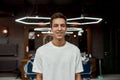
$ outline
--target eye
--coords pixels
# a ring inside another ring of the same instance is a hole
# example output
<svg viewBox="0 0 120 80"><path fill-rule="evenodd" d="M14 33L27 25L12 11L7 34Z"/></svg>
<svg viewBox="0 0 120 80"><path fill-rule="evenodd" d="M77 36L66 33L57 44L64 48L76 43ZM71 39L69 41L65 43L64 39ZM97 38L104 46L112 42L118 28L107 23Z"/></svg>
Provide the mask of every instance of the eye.
<svg viewBox="0 0 120 80"><path fill-rule="evenodd" d="M66 24L61 24L61 27L66 27Z"/></svg>
<svg viewBox="0 0 120 80"><path fill-rule="evenodd" d="M58 27L58 24L53 24L53 27Z"/></svg>

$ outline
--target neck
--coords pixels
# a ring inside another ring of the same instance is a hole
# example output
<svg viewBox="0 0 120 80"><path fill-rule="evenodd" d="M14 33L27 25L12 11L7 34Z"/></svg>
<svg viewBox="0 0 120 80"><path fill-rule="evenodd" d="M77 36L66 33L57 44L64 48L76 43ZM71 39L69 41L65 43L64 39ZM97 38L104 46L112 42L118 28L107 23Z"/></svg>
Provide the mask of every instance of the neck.
<svg viewBox="0 0 120 80"><path fill-rule="evenodd" d="M64 40L59 40L53 39L52 41L53 45L60 47L65 45L66 41L63 39Z"/></svg>

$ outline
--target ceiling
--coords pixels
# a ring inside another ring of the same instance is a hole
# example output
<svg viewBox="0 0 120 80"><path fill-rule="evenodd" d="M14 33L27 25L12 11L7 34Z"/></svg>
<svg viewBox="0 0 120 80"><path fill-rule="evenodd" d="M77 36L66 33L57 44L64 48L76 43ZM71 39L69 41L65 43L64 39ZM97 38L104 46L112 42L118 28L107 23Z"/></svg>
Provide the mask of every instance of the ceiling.
<svg viewBox="0 0 120 80"><path fill-rule="evenodd" d="M65 14L68 18L74 17L78 17L82 15L80 14L84 14L84 16L88 16L99 17L103 18L106 23L112 23L110 22L120 24L120 19L119 21L120 15L120 11L119 13L120 7L118 1L102 0L0 0L0 17L12 16L16 18L17 18L25 16L36 16L34 15L43 16L48 16L48 17L52 15L55 12L61 12Z"/></svg>

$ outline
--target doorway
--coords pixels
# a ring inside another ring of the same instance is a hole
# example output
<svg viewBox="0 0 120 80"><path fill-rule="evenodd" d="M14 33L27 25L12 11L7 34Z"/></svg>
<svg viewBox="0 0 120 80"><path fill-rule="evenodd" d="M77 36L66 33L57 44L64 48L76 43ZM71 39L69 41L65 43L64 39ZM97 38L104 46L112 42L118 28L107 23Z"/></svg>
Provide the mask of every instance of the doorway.
<svg viewBox="0 0 120 80"><path fill-rule="evenodd" d="M120 28L114 27L108 27L110 28L105 28L104 31L104 53L103 66L102 64L103 68L103 74L120 74L120 59L119 61L120 55L120 48L119 50L120 46Z"/></svg>

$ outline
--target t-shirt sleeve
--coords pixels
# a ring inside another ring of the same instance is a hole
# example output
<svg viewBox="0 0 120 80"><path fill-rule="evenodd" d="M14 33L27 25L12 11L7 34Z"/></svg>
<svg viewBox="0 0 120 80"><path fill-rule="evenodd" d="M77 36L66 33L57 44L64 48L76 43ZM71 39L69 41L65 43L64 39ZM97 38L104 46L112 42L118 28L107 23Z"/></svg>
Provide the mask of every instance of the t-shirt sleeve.
<svg viewBox="0 0 120 80"><path fill-rule="evenodd" d="M83 72L83 69L82 58L80 51L80 50L77 51L76 59L76 63L75 67L76 65L76 71L75 69L76 72L75 73Z"/></svg>
<svg viewBox="0 0 120 80"><path fill-rule="evenodd" d="M34 59L32 71L38 73L42 73L43 72L42 61L41 56L38 54L40 54L39 51L36 51L35 58Z"/></svg>

